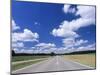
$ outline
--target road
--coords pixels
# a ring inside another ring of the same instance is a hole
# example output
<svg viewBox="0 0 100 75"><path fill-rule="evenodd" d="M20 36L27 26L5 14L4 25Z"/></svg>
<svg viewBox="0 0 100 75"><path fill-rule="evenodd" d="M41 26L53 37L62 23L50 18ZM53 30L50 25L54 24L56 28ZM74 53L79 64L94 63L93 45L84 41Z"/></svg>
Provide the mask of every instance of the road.
<svg viewBox="0 0 100 75"><path fill-rule="evenodd" d="M13 74L24 73L31 73L40 72L44 72L57 71L63 71L76 70L82 70L95 69L91 67L89 67L87 66L73 61L67 60L66 60L60 56L55 56L51 58L48 58L48 59L35 64L31 65L27 67L25 67L23 68L12 72Z"/></svg>

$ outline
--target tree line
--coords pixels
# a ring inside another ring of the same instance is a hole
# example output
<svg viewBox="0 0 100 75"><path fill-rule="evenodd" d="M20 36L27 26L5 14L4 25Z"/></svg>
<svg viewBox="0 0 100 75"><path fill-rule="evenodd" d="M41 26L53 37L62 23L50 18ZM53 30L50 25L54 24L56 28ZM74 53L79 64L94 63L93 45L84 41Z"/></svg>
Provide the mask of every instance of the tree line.
<svg viewBox="0 0 100 75"><path fill-rule="evenodd" d="M26 53L15 53L14 49L13 51L12 49L12 56L29 56L38 55L42 56L43 55L48 55L52 56L57 55L53 52L49 53L30 53L32 54Z"/></svg>
<svg viewBox="0 0 100 75"><path fill-rule="evenodd" d="M79 54L83 54L96 53L96 50L93 50L89 51L91 50L84 51L80 51L68 53L58 54L53 52L49 53L30 53L32 54L26 53L15 53L14 49L13 51L12 49L12 56L28 56L33 55L31 56L36 55L41 55L39 56L46 55L54 56L57 55L72 55Z"/></svg>

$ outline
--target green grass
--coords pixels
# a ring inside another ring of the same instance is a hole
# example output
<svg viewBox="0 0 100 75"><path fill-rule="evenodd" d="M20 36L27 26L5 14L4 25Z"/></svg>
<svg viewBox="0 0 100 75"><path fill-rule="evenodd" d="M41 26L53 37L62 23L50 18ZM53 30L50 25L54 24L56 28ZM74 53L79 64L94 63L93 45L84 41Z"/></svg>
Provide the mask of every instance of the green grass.
<svg viewBox="0 0 100 75"><path fill-rule="evenodd" d="M46 60L41 58L48 58L50 56L12 56L12 62L16 62L25 61L32 60L34 61L25 62L16 64L12 64L12 69L13 71L24 67L27 66L34 64L41 61ZM36 59L41 59L39 60L34 60Z"/></svg>
<svg viewBox="0 0 100 75"><path fill-rule="evenodd" d="M12 62L20 61L29 60L37 59L42 58L47 58L49 56L12 56Z"/></svg>
<svg viewBox="0 0 100 75"><path fill-rule="evenodd" d="M82 54L70 55L66 55L63 57L67 60L70 60L78 62L82 64L87 65L91 67L95 67L96 65L95 57L95 53L90 53L92 54Z"/></svg>
<svg viewBox="0 0 100 75"><path fill-rule="evenodd" d="M43 61L43 59L39 60L33 61L21 63L20 64L16 64L12 65L12 71L22 68L23 68L30 65L34 64L38 62Z"/></svg>

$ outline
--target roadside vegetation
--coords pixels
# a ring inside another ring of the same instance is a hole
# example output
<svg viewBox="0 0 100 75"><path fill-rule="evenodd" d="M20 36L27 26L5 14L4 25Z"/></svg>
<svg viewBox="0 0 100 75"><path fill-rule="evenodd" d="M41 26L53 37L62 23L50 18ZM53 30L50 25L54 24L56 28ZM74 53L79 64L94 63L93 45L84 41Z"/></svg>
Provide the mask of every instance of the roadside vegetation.
<svg viewBox="0 0 100 75"><path fill-rule="evenodd" d="M13 56L12 58L12 62L22 61L29 60L33 60L35 59L46 58L50 56Z"/></svg>
<svg viewBox="0 0 100 75"><path fill-rule="evenodd" d="M40 54L39 55L35 54L27 54L23 53L17 54L13 51L12 52L12 58L11 56L12 60L10 61L12 61L11 65L12 63L11 67L12 66L11 68L13 72L14 71L18 69L24 68L25 67L39 62L45 60L49 57L50 57L50 55Z"/></svg>
<svg viewBox="0 0 100 75"><path fill-rule="evenodd" d="M95 53L90 53L88 54L81 54L69 55L64 55L64 57L66 60L70 60L81 63L82 64L92 67L94 67L95 69L96 65L96 58Z"/></svg>
<svg viewBox="0 0 100 75"><path fill-rule="evenodd" d="M31 65L44 60L45 59L42 59L38 60L32 61L21 63L12 65L12 71L23 68L27 66Z"/></svg>
<svg viewBox="0 0 100 75"><path fill-rule="evenodd" d="M21 56L17 55L19 56L12 56L12 71L23 68L30 65L40 62L47 59L49 57L51 56L40 56L28 55L29 56L21 55L23 56L19 55Z"/></svg>

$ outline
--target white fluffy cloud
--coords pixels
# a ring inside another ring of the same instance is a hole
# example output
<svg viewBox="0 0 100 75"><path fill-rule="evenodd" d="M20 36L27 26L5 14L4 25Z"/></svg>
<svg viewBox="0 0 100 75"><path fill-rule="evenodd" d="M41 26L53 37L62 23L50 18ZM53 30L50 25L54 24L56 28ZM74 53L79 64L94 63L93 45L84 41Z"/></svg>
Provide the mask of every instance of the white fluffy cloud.
<svg viewBox="0 0 100 75"><path fill-rule="evenodd" d="M58 29L54 28L52 31L52 33L54 36L65 37L71 37L69 36L74 37L78 37L78 34L75 32L80 28L85 27L93 24L94 26L95 24L95 18L91 17L84 18L82 17L71 21L70 22L66 20L61 23L63 24L59 25L59 28ZM86 13L89 14L91 13ZM94 15L95 15L95 14L94 13Z"/></svg>
<svg viewBox="0 0 100 75"><path fill-rule="evenodd" d="M71 8L71 5L69 4L65 4L63 7L63 12L67 14L68 13L72 13L76 15L76 16L79 15L83 18L90 18L95 19L95 7L93 6L83 6L79 5L76 7ZM76 9L77 9L77 10L76 11ZM94 19L94 21L95 21L95 20Z"/></svg>
<svg viewBox="0 0 100 75"><path fill-rule="evenodd" d="M38 44L34 46L38 47L42 47L43 49L47 48L51 48L57 46L53 43L38 43Z"/></svg>
<svg viewBox="0 0 100 75"><path fill-rule="evenodd" d="M75 7L72 9L76 8L77 8L77 9L76 13L73 13L77 16L78 15L82 16L81 17L75 20L73 20L70 22L69 22L66 20L65 20L67 23L68 24L64 23L67 25L63 25L69 27L69 29L76 30L82 27L89 26L87 25L95 24L95 11L96 13L95 8L94 6L78 6L76 7ZM65 6L69 8L66 9L68 12L70 10L69 6L70 7L72 5L64 5L63 9L64 8L66 7ZM66 13L68 13L67 11Z"/></svg>
<svg viewBox="0 0 100 75"><path fill-rule="evenodd" d="M62 41L65 47L70 48L68 47L73 47L75 43L75 39L71 38L65 38L67 39L63 39Z"/></svg>
<svg viewBox="0 0 100 75"><path fill-rule="evenodd" d="M70 48L68 47L72 48L71 47L79 46L83 44L88 43L88 40L78 39L80 40L75 40L75 38L66 38L62 40L63 43L66 48Z"/></svg>
<svg viewBox="0 0 100 75"><path fill-rule="evenodd" d="M96 17L95 12L96 14L95 7L93 6L77 6L78 11L77 11L76 15L80 15L81 17L81 21L82 19L84 23L80 24L81 26L81 27L92 24L95 24L95 15Z"/></svg>
<svg viewBox="0 0 100 75"><path fill-rule="evenodd" d="M37 41L38 43L38 40L37 40L39 37L38 33L34 33L31 31L27 29L23 29L25 30L21 33L22 32L18 33L16 32L12 33L12 40L13 42L18 41Z"/></svg>
<svg viewBox="0 0 100 75"><path fill-rule="evenodd" d="M58 26L60 27L58 29L54 28L52 31L52 33L54 36L63 37L78 37L79 35L74 31L72 30L75 28L72 27L73 23L71 21L71 23L67 21L63 21L65 22L62 22L62 24Z"/></svg>
<svg viewBox="0 0 100 75"><path fill-rule="evenodd" d="M34 51L32 49L26 50L28 49L22 49L14 48L14 51L17 53L25 53L32 54Z"/></svg>
<svg viewBox="0 0 100 75"><path fill-rule="evenodd" d="M24 47L24 43L20 42L13 42L12 44L12 48L17 48Z"/></svg>
<svg viewBox="0 0 100 75"><path fill-rule="evenodd" d="M49 46L54 47L56 45L52 43L40 43L35 46Z"/></svg>
<svg viewBox="0 0 100 75"><path fill-rule="evenodd" d="M53 43L39 43L35 45L33 49L36 50L33 52L38 53L50 53L55 51L56 47L57 46Z"/></svg>
<svg viewBox="0 0 100 75"><path fill-rule="evenodd" d="M95 19L95 7L93 6L77 6L78 11L77 11L76 15L80 15L82 18L90 18Z"/></svg>
<svg viewBox="0 0 100 75"><path fill-rule="evenodd" d="M76 9L74 8L69 7L72 5L65 4L63 8L63 12L66 13L75 13L76 11Z"/></svg>
<svg viewBox="0 0 100 75"><path fill-rule="evenodd" d="M95 47L95 43L91 44L90 44L86 46L81 46L78 48L76 49L79 50L95 50L96 48Z"/></svg>
<svg viewBox="0 0 100 75"><path fill-rule="evenodd" d="M63 9L64 13L68 13L70 6L71 5L64 5Z"/></svg>
<svg viewBox="0 0 100 75"><path fill-rule="evenodd" d="M14 20L12 20L12 29L13 31L19 29L21 28L17 25L16 24Z"/></svg>
<svg viewBox="0 0 100 75"><path fill-rule="evenodd" d="M79 39L81 40L77 40L75 43L75 46L79 46L83 44L88 43L88 40Z"/></svg>

